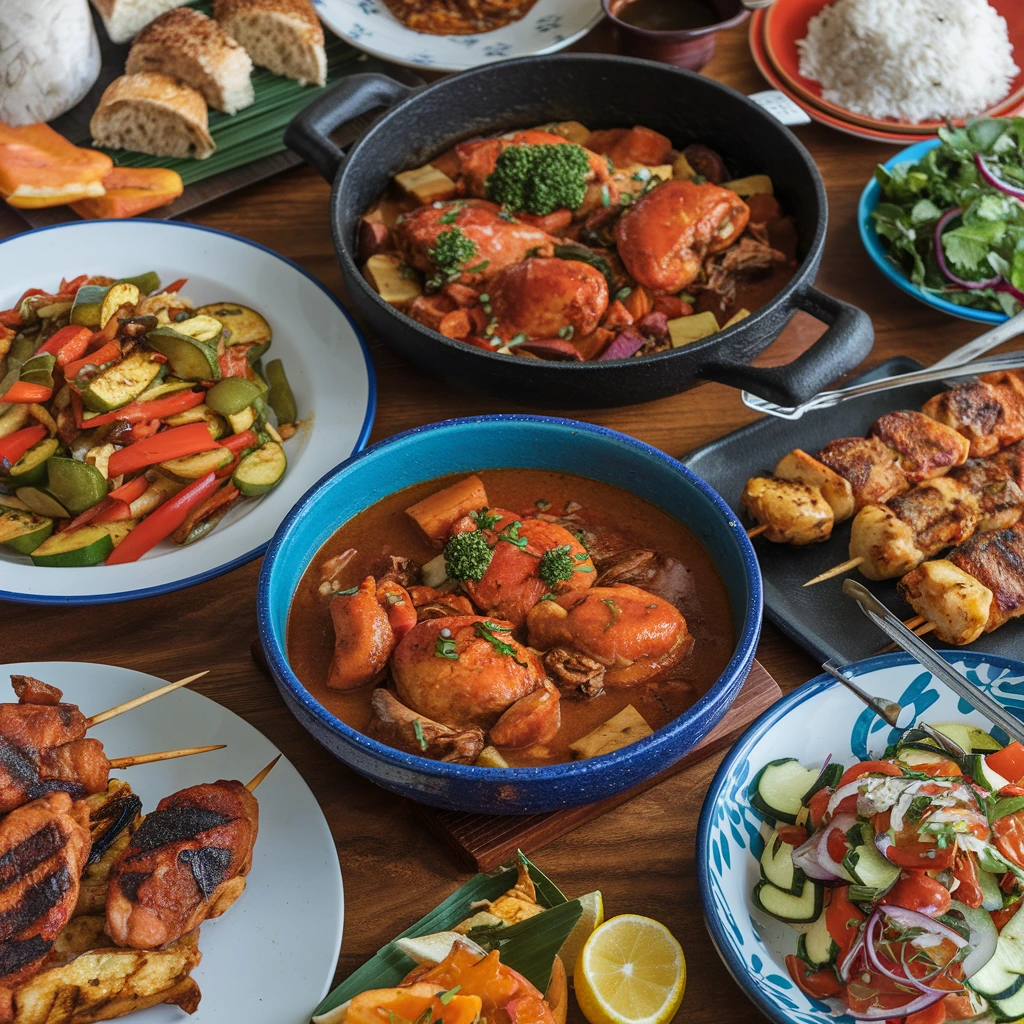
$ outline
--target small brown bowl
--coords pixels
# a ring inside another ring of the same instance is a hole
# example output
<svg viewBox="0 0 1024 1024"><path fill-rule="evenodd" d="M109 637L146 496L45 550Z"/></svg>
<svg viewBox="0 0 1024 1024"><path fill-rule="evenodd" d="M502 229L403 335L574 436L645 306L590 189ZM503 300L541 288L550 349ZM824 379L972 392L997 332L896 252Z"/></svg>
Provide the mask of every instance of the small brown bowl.
<svg viewBox="0 0 1024 1024"><path fill-rule="evenodd" d="M715 51L715 32L739 25L749 16L750 11L738 0L708 0L718 13L720 19L705 26L690 29L664 30L645 29L621 20L619 15L634 0L602 0L604 11L616 27L621 51L631 56L662 62L698 72L708 63Z"/></svg>

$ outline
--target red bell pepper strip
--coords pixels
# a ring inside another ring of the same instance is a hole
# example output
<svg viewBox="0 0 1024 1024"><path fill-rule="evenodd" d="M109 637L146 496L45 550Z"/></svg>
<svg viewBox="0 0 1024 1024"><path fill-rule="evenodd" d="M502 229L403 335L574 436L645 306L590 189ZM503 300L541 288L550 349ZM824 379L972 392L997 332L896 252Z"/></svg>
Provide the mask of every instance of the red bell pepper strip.
<svg viewBox="0 0 1024 1024"><path fill-rule="evenodd" d="M23 322L16 309L0 311L0 324L10 329L17 329L23 326Z"/></svg>
<svg viewBox="0 0 1024 1024"><path fill-rule="evenodd" d="M89 328L76 325L69 325L57 331L36 351L35 355L52 354L56 357L57 364L63 366L82 357L85 353L93 336L93 332Z"/></svg>
<svg viewBox="0 0 1024 1024"><path fill-rule="evenodd" d="M79 288L83 286L88 280L88 275L82 274L69 281L62 278L58 293L60 297L76 295Z"/></svg>
<svg viewBox="0 0 1024 1024"><path fill-rule="evenodd" d="M203 451L219 447L217 442L212 438L206 422L199 422L170 429L115 451L110 457L108 464L109 477L116 477L124 473L130 473L154 464L172 459L185 457Z"/></svg>
<svg viewBox="0 0 1024 1024"><path fill-rule="evenodd" d="M99 523L119 521L131 518L131 511L128 503L123 500L113 498L109 495L70 521L65 529L70 531L77 529L89 523Z"/></svg>
<svg viewBox="0 0 1024 1024"><path fill-rule="evenodd" d="M176 280L161 290L166 293L176 293L185 285L188 279L186 278L181 278Z"/></svg>
<svg viewBox="0 0 1024 1024"><path fill-rule="evenodd" d="M231 451L236 454L243 450L256 444L258 440L254 432L250 429L240 433L232 435L224 439L220 442L221 446L227 448Z"/></svg>
<svg viewBox="0 0 1024 1024"><path fill-rule="evenodd" d="M1020 782L1024 777L1024 747L1019 742L1013 741L1000 750L985 757L985 762L993 771L1001 775L1012 783Z"/></svg>
<svg viewBox="0 0 1024 1024"><path fill-rule="evenodd" d="M131 531L106 560L107 565L123 564L135 561L168 536L183 522L189 511L221 485L214 473L210 472L192 483L160 506ZM205 423L188 426L198 426L206 430Z"/></svg>
<svg viewBox="0 0 1024 1024"><path fill-rule="evenodd" d="M201 392L181 391L159 399L132 402L117 410L84 419L84 423L90 428L109 424L121 420L134 424L162 418L182 412L201 404L206 396Z"/></svg>
<svg viewBox="0 0 1024 1024"><path fill-rule="evenodd" d="M42 440L47 435L47 428L41 425L36 425L21 429L0 440L0 462L6 462L13 466L32 446Z"/></svg>
<svg viewBox="0 0 1024 1024"><path fill-rule="evenodd" d="M0 397L0 402L13 403L40 403L49 400L53 392L53 388L48 386L24 381L17 381L10 388L7 393Z"/></svg>
<svg viewBox="0 0 1024 1024"><path fill-rule="evenodd" d="M65 380L73 381L84 367L92 365L97 367L113 361L121 355L121 348L116 344L110 341L97 350L80 359L68 363L64 365Z"/></svg>
<svg viewBox="0 0 1024 1024"><path fill-rule="evenodd" d="M116 488L109 493L108 497L125 502L129 505L142 495L149 486L149 482L144 474L122 484L120 487Z"/></svg>
<svg viewBox="0 0 1024 1024"><path fill-rule="evenodd" d="M131 444L153 437L160 429L162 425L162 421L158 419L154 419L135 424L128 432L125 439Z"/></svg>

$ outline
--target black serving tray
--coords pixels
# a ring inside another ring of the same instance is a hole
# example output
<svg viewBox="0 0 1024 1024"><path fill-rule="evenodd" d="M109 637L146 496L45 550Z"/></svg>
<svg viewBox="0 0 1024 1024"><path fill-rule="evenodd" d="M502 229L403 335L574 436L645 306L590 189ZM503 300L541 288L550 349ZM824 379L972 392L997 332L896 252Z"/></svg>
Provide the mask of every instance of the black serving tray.
<svg viewBox="0 0 1024 1024"><path fill-rule="evenodd" d="M774 544L757 537L753 542L763 574L766 614L782 631L820 660L831 658L846 663L872 656L887 644L887 638L872 626L842 589L843 580L849 576L865 583L879 599L904 620L915 613L897 594L897 580L870 582L855 571L807 588L802 584L830 567L847 560L851 523L839 524L829 541L804 547ZM766 417L699 449L683 459L684 464L711 484L739 514L741 493L749 476L771 475L772 468L787 451L799 447L813 453L835 438L865 435L876 418L894 409L919 409L927 399L945 388L942 382L924 385L913 385L855 399L829 409L809 413L796 422ZM967 649L1024 658L1024 620L1016 620L979 639ZM921 364L907 357L895 357L856 379L856 383L921 369ZM933 640L935 647L948 646Z"/></svg>

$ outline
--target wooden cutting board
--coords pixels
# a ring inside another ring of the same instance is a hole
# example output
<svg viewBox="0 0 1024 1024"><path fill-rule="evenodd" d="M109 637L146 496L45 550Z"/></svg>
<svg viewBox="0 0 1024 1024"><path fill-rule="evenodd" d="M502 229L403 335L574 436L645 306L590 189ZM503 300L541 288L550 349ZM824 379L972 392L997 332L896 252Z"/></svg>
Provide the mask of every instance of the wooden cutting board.
<svg viewBox="0 0 1024 1024"><path fill-rule="evenodd" d="M590 805L528 816L495 816L443 810L415 804L431 828L454 849L467 868L488 872L509 860L518 849L529 854L638 795L693 764L721 751L735 741L750 724L782 696L780 686L756 660L746 682L723 720L692 750L674 765L630 790Z"/></svg>

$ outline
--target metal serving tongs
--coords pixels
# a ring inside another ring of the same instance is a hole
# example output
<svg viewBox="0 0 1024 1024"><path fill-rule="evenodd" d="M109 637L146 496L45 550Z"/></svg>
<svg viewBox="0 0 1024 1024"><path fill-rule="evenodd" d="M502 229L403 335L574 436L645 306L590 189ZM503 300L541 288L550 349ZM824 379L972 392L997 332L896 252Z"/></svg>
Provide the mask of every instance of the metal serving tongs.
<svg viewBox="0 0 1024 1024"><path fill-rule="evenodd" d="M1013 740L1024 743L1024 725L989 696L970 683L968 679L955 669L932 648L910 630L865 587L857 581L849 579L843 585L844 593L856 600L865 616L881 631L992 723L1002 728ZM895 728L905 727L897 723L902 709L900 705L871 697L841 674L841 670L833 661L823 666L885 720ZM918 724L919 728L950 752L962 757L965 752L957 745L928 726ZM895 709L895 717L890 717Z"/></svg>
<svg viewBox="0 0 1024 1024"><path fill-rule="evenodd" d="M1016 351L982 360L977 358L1024 332L1024 309L1014 316L926 368L845 388L822 392L798 406L786 407L774 404L744 391L742 397L745 404L756 411L787 420L797 420L809 411L832 407L850 399L903 386L1022 367L1024 363L1024 351Z"/></svg>

